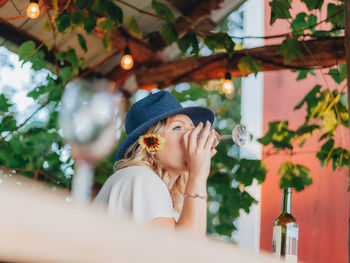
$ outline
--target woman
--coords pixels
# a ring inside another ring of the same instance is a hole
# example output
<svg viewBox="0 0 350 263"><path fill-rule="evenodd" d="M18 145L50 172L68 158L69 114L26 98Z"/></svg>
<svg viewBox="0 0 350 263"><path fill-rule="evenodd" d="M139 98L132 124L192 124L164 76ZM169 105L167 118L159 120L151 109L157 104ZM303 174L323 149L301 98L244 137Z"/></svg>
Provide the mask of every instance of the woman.
<svg viewBox="0 0 350 263"><path fill-rule="evenodd" d="M211 157L216 153L215 144L217 133L210 127L214 120L214 115L210 110L200 107L191 107L183 108L179 102L167 91L159 91L159 92L151 94L132 105L126 116L125 125L127 136L118 149L116 156L115 173L109 177L96 197L95 202L107 205L109 211L121 213L131 213L135 222L164 226L174 229L185 229L204 236L206 231L206 217L207 205L206 182L209 174Z"/></svg>

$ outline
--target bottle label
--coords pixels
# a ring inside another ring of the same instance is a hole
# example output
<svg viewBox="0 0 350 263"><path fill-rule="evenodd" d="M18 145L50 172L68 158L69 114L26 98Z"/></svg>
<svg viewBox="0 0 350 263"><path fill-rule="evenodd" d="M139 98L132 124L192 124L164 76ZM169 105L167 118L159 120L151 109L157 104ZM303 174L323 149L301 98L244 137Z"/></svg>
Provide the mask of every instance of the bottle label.
<svg viewBox="0 0 350 263"><path fill-rule="evenodd" d="M287 223L286 230L286 248L285 252L286 262L297 262L297 256L298 238L298 227L294 226L288 226L288 224Z"/></svg>
<svg viewBox="0 0 350 263"><path fill-rule="evenodd" d="M273 235L272 250L273 254L279 256L281 255L281 251L282 227L280 226L274 226L273 229Z"/></svg>

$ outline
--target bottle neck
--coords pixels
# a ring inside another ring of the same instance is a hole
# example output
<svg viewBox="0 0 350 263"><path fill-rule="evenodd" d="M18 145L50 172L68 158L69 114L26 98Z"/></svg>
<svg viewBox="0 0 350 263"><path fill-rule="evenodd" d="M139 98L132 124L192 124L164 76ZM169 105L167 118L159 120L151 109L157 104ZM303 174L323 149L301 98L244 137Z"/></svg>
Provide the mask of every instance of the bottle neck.
<svg viewBox="0 0 350 263"><path fill-rule="evenodd" d="M282 210L282 214L289 213L287 214L291 214L292 198L292 189L290 188L283 188L283 193Z"/></svg>

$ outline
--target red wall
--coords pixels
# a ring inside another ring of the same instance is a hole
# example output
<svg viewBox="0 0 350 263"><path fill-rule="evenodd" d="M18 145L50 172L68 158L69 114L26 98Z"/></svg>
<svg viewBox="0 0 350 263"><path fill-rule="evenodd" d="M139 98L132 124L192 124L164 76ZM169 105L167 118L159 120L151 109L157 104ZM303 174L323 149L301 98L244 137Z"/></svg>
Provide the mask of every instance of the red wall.
<svg viewBox="0 0 350 263"><path fill-rule="evenodd" d="M271 251L272 245L272 225L275 218L280 214L282 193L278 185L279 178L278 171L281 163L288 160L296 164L300 164L309 168L313 177L313 185L298 193L293 191L292 212L299 224L299 234L298 255L299 261L310 262L349 262L348 255L348 243L349 211L350 193L346 192L348 183L347 170L333 172L331 168L320 168L320 163L315 156L316 152L321 146L317 141L321 133L316 133L314 137L309 139L302 149L296 148L296 152L304 152L291 157L285 154L280 154L276 156L267 156L263 153L263 160L268 168L267 180L262 184L261 213L261 228L260 245L263 250ZM316 70L317 76L297 82L296 78L297 74L286 70L275 72L264 73L264 84L263 129L264 135L268 128L268 122L279 120L289 120L290 127L295 128L304 122L305 107L296 111L292 109L317 83L325 87L325 82L320 72ZM270 14L269 0L265 0L265 35L271 35L289 32L289 24L283 21L275 23L271 28L269 24ZM344 130L346 142L346 148L349 149L349 130ZM265 44L277 43L283 40L277 38ZM327 78L331 88L335 87L334 81ZM297 9L304 8L303 4L298 4ZM336 143L340 144L340 132ZM322 72L327 73L327 68ZM265 147L263 151L269 149Z"/></svg>

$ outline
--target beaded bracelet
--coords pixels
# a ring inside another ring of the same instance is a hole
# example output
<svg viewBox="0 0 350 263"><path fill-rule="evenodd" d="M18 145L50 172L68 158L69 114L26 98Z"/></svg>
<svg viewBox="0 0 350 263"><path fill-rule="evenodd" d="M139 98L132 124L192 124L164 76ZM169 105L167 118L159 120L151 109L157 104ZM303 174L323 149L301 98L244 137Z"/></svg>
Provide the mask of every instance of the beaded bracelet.
<svg viewBox="0 0 350 263"><path fill-rule="evenodd" d="M191 193L193 194L186 194L185 193L184 198L189 197L194 198L207 199L207 194L205 195L200 194L196 193Z"/></svg>

